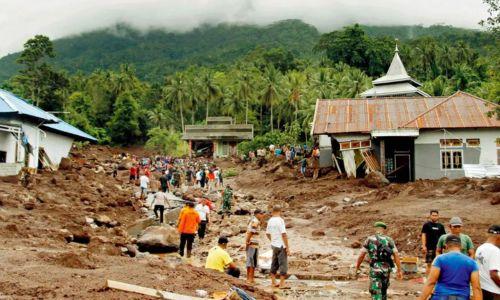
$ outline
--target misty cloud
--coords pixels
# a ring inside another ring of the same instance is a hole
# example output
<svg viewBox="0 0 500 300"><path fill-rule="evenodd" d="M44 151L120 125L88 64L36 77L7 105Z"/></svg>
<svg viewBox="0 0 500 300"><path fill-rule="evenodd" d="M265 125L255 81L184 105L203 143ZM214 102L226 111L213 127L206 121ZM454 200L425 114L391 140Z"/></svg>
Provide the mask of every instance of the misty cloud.
<svg viewBox="0 0 500 300"><path fill-rule="evenodd" d="M486 8L481 0L294 0L112 0L0 0L0 56L22 49L22 44L29 38L37 34L44 34L53 39L111 25L120 22L129 23L141 29L156 28L164 28L177 31L185 31L205 23L214 23L227 22L234 23L267 24L284 19L300 19L315 26L321 31L326 32L356 22L364 24L381 25L448 24L461 27L479 28L478 22L486 16Z"/></svg>

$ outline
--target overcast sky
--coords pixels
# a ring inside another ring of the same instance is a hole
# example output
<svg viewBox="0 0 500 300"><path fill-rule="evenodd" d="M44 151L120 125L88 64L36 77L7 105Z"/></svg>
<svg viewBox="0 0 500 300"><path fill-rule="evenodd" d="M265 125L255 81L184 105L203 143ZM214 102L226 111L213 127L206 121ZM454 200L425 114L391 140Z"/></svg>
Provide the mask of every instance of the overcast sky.
<svg viewBox="0 0 500 300"><path fill-rule="evenodd" d="M418 24L429 25L441 23L463 27L478 28L477 23L486 16L486 8L481 0L0 0L0 56L22 49L22 44L29 38L37 34L44 34L53 39L114 24L118 22L127 22L143 29L151 27L163 27L173 30L188 30L202 23L235 22L258 24L265 24L284 19L297 18L315 26L321 31L329 31L356 22L364 24L385 25L403 24L408 25Z"/></svg>

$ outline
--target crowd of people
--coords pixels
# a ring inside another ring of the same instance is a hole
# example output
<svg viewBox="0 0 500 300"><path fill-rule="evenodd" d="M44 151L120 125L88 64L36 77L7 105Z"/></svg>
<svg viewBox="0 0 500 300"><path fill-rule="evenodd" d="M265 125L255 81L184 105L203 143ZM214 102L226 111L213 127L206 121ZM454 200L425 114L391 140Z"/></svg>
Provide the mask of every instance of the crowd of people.
<svg viewBox="0 0 500 300"><path fill-rule="evenodd" d="M445 226L439 222L439 212L431 209L428 220L422 227L421 233L422 253L425 259L427 278L420 299L447 300L465 300L470 298L472 288L472 299L498 300L500 296L500 225L493 225L488 229L489 239L476 250L470 237L463 232L463 221L458 217L452 217L449 222L447 233ZM130 169L130 181L139 181L142 197L151 192L152 172L160 172L159 187L154 195L151 206L157 219L162 223L165 209L172 206L166 194L181 186L189 186L198 188L207 193L214 191L221 191L221 203L215 204L206 197L191 199L183 199L185 206L180 210L177 227L180 237L179 256L191 258L195 237L204 241L211 219L211 214L219 207L218 213L223 217L231 214L231 209L234 195L231 187L223 183L222 170L209 161L201 160L196 161L175 159L167 157L156 157L138 160L134 158L133 165ZM401 279L403 275L398 249L392 238L385 234L388 225L383 222L375 222L375 234L368 237L364 243L356 264L356 273L360 273L360 268L367 256L369 263L369 290L374 300L386 299L392 271L396 268L396 277ZM281 208L277 206L273 208L265 230L272 252L272 261L270 269L271 283L273 287L288 288L285 283L288 271L288 257L290 253L285 223L281 215ZM262 229L267 212L257 209L253 214L247 226L244 248L246 252L246 276L249 284L255 283L254 275L257 268ZM249 158L264 157L282 157L292 165L298 164L304 176L309 160L319 161L319 148L270 145L268 154L266 149L257 149L257 154L249 153ZM227 251L229 240L227 236L220 236L217 241L217 245L210 249L206 260L205 267L240 278L241 272Z"/></svg>
<svg viewBox="0 0 500 300"><path fill-rule="evenodd" d="M439 212L431 209L428 223L424 224L421 231L422 251L425 257L427 278L420 299L445 300L470 300L472 287L472 300L500 300L500 225L492 225L488 230L489 238L476 251L470 237L462 232L463 223L460 217L452 217L449 222L449 232L446 233L444 225L439 222ZM392 238L384 234L388 226L382 222L375 222L375 235L368 237L364 243L356 264L356 274L360 274L360 267L367 254L370 265L369 276L369 290L374 300L387 299L387 291L390 284L390 277L393 267L397 268L397 278L401 279L403 275L398 250Z"/></svg>

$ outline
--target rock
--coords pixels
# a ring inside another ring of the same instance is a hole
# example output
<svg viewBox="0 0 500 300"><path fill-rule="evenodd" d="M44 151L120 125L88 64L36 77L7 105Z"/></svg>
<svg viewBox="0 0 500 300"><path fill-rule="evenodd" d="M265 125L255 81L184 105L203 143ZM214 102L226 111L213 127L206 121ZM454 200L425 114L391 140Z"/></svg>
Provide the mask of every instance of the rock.
<svg viewBox="0 0 500 300"><path fill-rule="evenodd" d="M362 206L365 205L369 203L366 201L357 201L351 205L354 207Z"/></svg>
<svg viewBox="0 0 500 300"><path fill-rule="evenodd" d="M196 290L195 293L197 297L203 298L207 298L208 296L208 292L204 290Z"/></svg>
<svg viewBox="0 0 500 300"><path fill-rule="evenodd" d="M127 244L125 248L127 249L126 253L131 257L136 257L138 253L138 249L136 245L131 244Z"/></svg>
<svg viewBox="0 0 500 300"><path fill-rule="evenodd" d="M380 188L386 186L390 184L389 180L380 172L376 171L369 173L361 182L361 183L370 188Z"/></svg>
<svg viewBox="0 0 500 300"><path fill-rule="evenodd" d="M26 202L28 203L24 203L24 208L27 210L33 210L35 207L35 203L31 202Z"/></svg>
<svg viewBox="0 0 500 300"><path fill-rule="evenodd" d="M489 184L484 187L485 190L492 193L500 192L500 182L498 181L495 182L490 184Z"/></svg>
<svg viewBox="0 0 500 300"><path fill-rule="evenodd" d="M324 231L322 230L317 229L312 231L312 236L324 236L326 235Z"/></svg>
<svg viewBox="0 0 500 300"><path fill-rule="evenodd" d="M326 206L324 206L319 209L317 211L318 214L322 214L329 211L330 209L330 207Z"/></svg>
<svg viewBox="0 0 500 300"><path fill-rule="evenodd" d="M352 242L350 246L352 247L350 248L356 249L361 248L362 245L361 242L357 241Z"/></svg>
<svg viewBox="0 0 500 300"><path fill-rule="evenodd" d="M494 196L493 197L490 202L491 205L495 205L500 204L500 194L498 194Z"/></svg>
<svg viewBox="0 0 500 300"><path fill-rule="evenodd" d="M85 223L89 225L93 223L94 223L94 219L89 217L85 217Z"/></svg>
<svg viewBox="0 0 500 300"><path fill-rule="evenodd" d="M67 170L71 169L71 160L69 158L63 157L65 158L62 158L59 164L59 170Z"/></svg>
<svg viewBox="0 0 500 300"><path fill-rule="evenodd" d="M73 242L83 244L87 244L89 243L91 238L89 233L85 231L81 232L74 232L72 233L73 237Z"/></svg>
<svg viewBox="0 0 500 300"><path fill-rule="evenodd" d="M109 226L112 222L111 218L106 215L98 215L94 221L96 225L101 226Z"/></svg>
<svg viewBox="0 0 500 300"><path fill-rule="evenodd" d="M72 242L74 238L70 231L66 229L60 229L60 233L61 233L65 241L69 243L70 242Z"/></svg>
<svg viewBox="0 0 500 300"><path fill-rule="evenodd" d="M352 199L348 197L346 197L343 199L344 200L342 201L347 203L351 201Z"/></svg>
<svg viewBox="0 0 500 300"><path fill-rule="evenodd" d="M159 253L165 253L174 252L178 250L179 244L179 235L177 231L174 227L166 225L168 226L151 226L145 229L144 231L137 241L138 250L142 252Z"/></svg>
<svg viewBox="0 0 500 300"><path fill-rule="evenodd" d="M251 203L242 202L244 203L240 203L236 206L234 214L237 215L248 215L252 214L253 209L253 205L249 204Z"/></svg>

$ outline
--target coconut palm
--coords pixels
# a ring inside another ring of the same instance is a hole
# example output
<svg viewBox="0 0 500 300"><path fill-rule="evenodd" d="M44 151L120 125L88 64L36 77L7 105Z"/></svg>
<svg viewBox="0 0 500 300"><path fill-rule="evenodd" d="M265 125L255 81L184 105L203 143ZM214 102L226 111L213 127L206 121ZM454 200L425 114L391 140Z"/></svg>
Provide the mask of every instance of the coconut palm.
<svg viewBox="0 0 500 300"><path fill-rule="evenodd" d="M166 99L171 103L179 107L180 114L182 131L184 131L184 124L183 103L187 97L186 86L184 79L181 73L175 73L174 77L167 80L167 84L165 89Z"/></svg>
<svg viewBox="0 0 500 300"><path fill-rule="evenodd" d="M273 119L273 106L278 99L280 92L280 72L278 71L272 65L267 67L264 73L265 86L262 92L262 96L261 96L263 104L269 106L270 110L270 122L271 132L275 131L274 130Z"/></svg>
<svg viewBox="0 0 500 300"><path fill-rule="evenodd" d="M215 100L220 94L220 89L216 82L214 78L212 70L208 70L203 73L200 83L201 89L202 94L205 99L206 103L206 120L208 120L209 112L209 103Z"/></svg>

